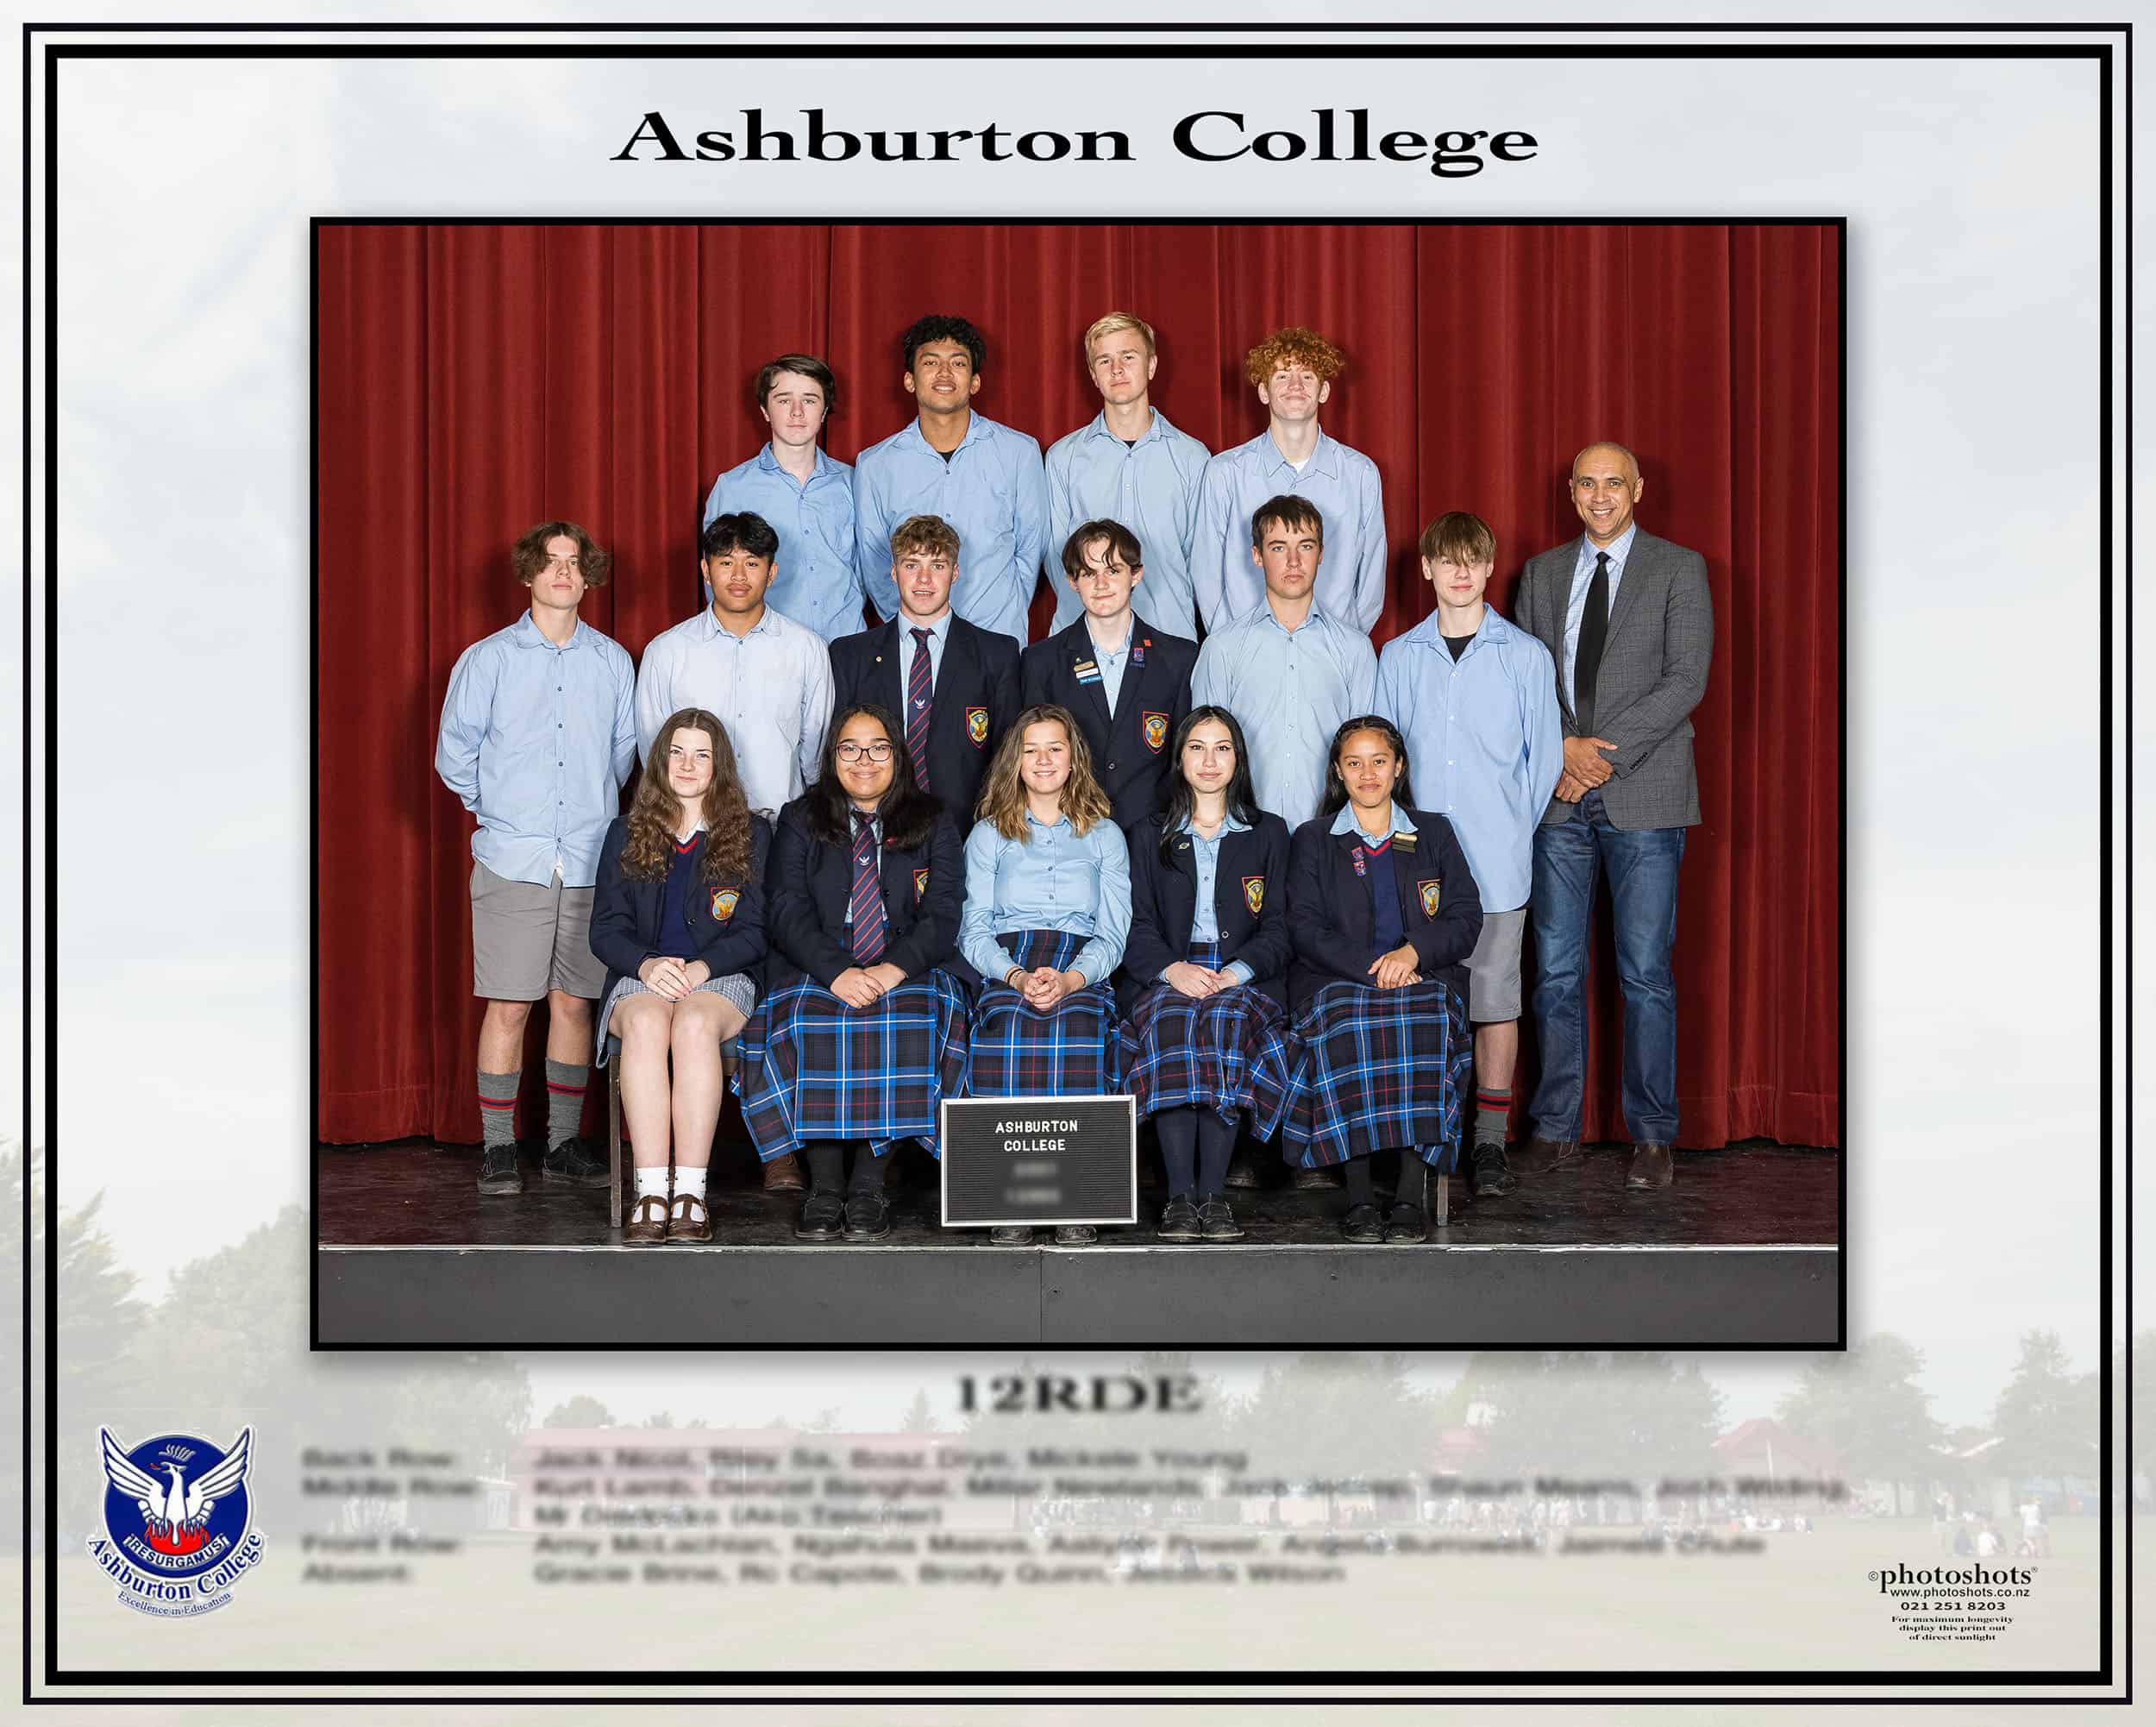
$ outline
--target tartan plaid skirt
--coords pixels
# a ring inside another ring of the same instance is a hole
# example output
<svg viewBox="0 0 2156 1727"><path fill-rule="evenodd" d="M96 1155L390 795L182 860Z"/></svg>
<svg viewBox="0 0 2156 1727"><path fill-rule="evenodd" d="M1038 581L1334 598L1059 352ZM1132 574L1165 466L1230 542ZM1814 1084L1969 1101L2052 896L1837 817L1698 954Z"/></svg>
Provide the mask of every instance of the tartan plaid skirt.
<svg viewBox="0 0 2156 1727"><path fill-rule="evenodd" d="M1272 1140L1292 1099L1294 1062L1286 1014L1276 1002L1256 988L1243 984L1201 999L1187 996L1166 983L1156 983L1138 996L1119 1033L1125 1087L1135 1096L1140 1117L1167 1108L1197 1107L1213 1109L1231 1124L1247 1115L1249 1130L1258 1140ZM1217 943L1193 943L1189 961L1212 971L1221 969Z"/></svg>
<svg viewBox="0 0 2156 1727"><path fill-rule="evenodd" d="M1334 1165L1382 1149L1412 1146L1426 1164L1447 1172L1457 1165L1464 1099L1471 1082L1472 1046L1464 1008L1451 985L1436 980L1388 991L1342 979L1321 987L1293 1028L1298 1049L1297 1096L1282 1129L1286 1146L1305 1168Z"/></svg>
<svg viewBox="0 0 2156 1727"><path fill-rule="evenodd" d="M854 1009L807 977L782 988L758 1005L741 1035L732 1082L749 1130L762 1160L771 1161L814 1140L866 1140L879 1158L908 1138L939 1153L939 1105L943 1096L960 1095L967 1059L968 1014L965 991L948 973L937 968L899 984L867 1009Z"/></svg>
<svg viewBox="0 0 2156 1727"><path fill-rule="evenodd" d="M1001 981L987 981L974 1009L967 1092L973 1096L1112 1094L1121 1090L1118 1014L1112 992L1104 982L1079 989L1044 1014L1029 1006L1017 990ZM1069 969L1087 939L1068 933L1029 931L1008 933L997 937L1017 967Z"/></svg>

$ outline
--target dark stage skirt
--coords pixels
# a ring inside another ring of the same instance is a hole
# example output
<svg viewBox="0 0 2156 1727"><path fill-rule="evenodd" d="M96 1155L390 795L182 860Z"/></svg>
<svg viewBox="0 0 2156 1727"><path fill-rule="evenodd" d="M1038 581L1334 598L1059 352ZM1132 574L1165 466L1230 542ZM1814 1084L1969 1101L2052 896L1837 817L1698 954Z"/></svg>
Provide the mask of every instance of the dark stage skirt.
<svg viewBox="0 0 2156 1727"><path fill-rule="evenodd" d="M1412 1146L1425 1162L1443 1173L1457 1166L1465 1100L1471 1083L1472 1046L1464 1007L1451 985L1436 980L1388 991L1342 979L1323 986L1295 1024L1297 1097L1283 1127L1284 1148L1302 1167L1328 1166L1382 1149Z"/></svg>
<svg viewBox="0 0 2156 1727"><path fill-rule="evenodd" d="M855 1009L805 976L758 1004L741 1037L733 1081L749 1133L763 1161L771 1161L812 1140L867 1140L879 1158L908 1138L939 1152L939 1102L961 1094L968 1056L968 1008L964 990L948 973L937 968L903 982L866 1009Z"/></svg>
<svg viewBox="0 0 2156 1727"><path fill-rule="evenodd" d="M1213 1109L1230 1123L1248 1117L1248 1130L1258 1140L1272 1140L1292 1099L1293 1062L1287 1016L1280 1006L1255 987L1244 983L1200 1000L1186 996L1165 983L1155 983L1137 998L1120 1031L1123 1071L1141 1118L1167 1108L1194 1107ZM1212 971L1222 969L1218 943L1193 943L1188 961Z"/></svg>
<svg viewBox="0 0 2156 1727"><path fill-rule="evenodd" d="M1046 1014L1034 1010L1007 983L987 981L974 1011L967 1090L973 1096L1112 1094L1121 1090L1118 1014L1112 993L1104 981L1067 996ZM997 939L1018 968L1068 970L1088 938L1066 933L1029 931L1001 933Z"/></svg>

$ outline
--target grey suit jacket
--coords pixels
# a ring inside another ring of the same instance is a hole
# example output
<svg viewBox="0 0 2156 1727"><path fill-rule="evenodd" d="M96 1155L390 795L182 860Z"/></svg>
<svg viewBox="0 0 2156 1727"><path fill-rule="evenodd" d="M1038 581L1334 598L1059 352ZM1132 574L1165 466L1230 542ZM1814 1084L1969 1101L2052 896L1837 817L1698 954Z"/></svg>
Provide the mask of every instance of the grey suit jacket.
<svg viewBox="0 0 2156 1727"><path fill-rule="evenodd" d="M1701 820L1689 715L1704 694L1713 651L1713 618L1705 565L1699 553L1638 530L1612 607L1596 686L1595 735L1614 743L1613 776L1602 788L1603 808L1614 826L1627 830L1696 825ZM1513 602L1515 619L1547 647L1556 663L1564 735L1579 736L1564 669L1564 630L1571 581L1582 541L1576 538L1528 560ZM1580 806L1552 798L1542 819L1544 826L1579 818Z"/></svg>

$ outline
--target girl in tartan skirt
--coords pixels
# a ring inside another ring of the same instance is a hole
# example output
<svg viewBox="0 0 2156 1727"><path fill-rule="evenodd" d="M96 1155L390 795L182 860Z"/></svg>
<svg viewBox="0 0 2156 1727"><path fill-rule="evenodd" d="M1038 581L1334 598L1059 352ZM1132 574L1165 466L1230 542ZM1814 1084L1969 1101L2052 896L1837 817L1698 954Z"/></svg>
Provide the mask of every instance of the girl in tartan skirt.
<svg viewBox="0 0 2156 1727"><path fill-rule="evenodd" d="M1120 989L1126 1015L1121 1035L1125 1075L1141 1115L1152 1119L1162 1146L1169 1196L1156 1233L1166 1241L1241 1240L1225 1195L1225 1173L1243 1118L1258 1140L1273 1138L1292 1094L1285 979L1290 952L1285 895L1290 836L1282 820L1257 807L1241 726L1225 707L1196 707L1178 729L1170 758L1175 767L1166 813L1131 826L1132 920Z"/></svg>
<svg viewBox="0 0 2156 1727"><path fill-rule="evenodd" d="M767 1162L801 1149L812 1178L795 1234L805 1240L876 1240L891 1234L881 1157L908 1137L936 1151L940 1102L963 1083L968 1010L962 985L943 967L955 960L962 890L962 847L954 823L919 784L901 725L880 705L844 705L828 730L818 780L780 813L767 879L771 948L767 996L743 1034L735 1081L751 1137ZM850 1186L844 1168L848 1144L856 1147Z"/></svg>
<svg viewBox="0 0 2156 1727"><path fill-rule="evenodd" d="M961 951L982 981L972 1024L968 1090L975 1096L1108 1094L1119 1087L1118 1014L1106 980L1121 960L1131 919L1130 872L1125 842L1110 817L1110 802L1092 773L1087 745L1071 715L1059 706L1038 705L1024 710L1000 741L984 782L978 821L967 838ZM1095 1240L1094 1225L1058 1225L1055 1239L1065 1246ZM1030 1228L996 1228L990 1239L1000 1245L1021 1245L1032 1238Z"/></svg>
<svg viewBox="0 0 2156 1727"><path fill-rule="evenodd" d="M1445 1173L1458 1161L1462 1097L1472 1067L1463 963L1475 946L1482 918L1478 890L1450 824L1443 815L1412 807L1406 746L1397 729L1377 715L1349 719L1335 733L1321 814L1297 830L1291 846L1288 901L1294 958L1288 982L1302 1057L1299 1097L1286 1134L1305 1166L1344 1163L1349 1203L1343 1231L1351 1242L1419 1242L1426 1240L1425 1166ZM1381 1218L1375 1203L1369 1154L1401 1147L1401 1182L1389 1217Z"/></svg>
<svg viewBox="0 0 2156 1727"><path fill-rule="evenodd" d="M752 975L760 970L766 947L762 889L770 830L748 807L730 744L721 721L706 711L690 707L673 713L659 728L628 814L613 821L601 849L589 944L611 973L595 1032L602 1064L610 1034L620 1039L620 1096L635 1152L636 1202L622 1228L625 1242L708 1241L711 1232L706 1197L707 1167L723 1096L722 1043L738 1033L755 1002Z"/></svg>

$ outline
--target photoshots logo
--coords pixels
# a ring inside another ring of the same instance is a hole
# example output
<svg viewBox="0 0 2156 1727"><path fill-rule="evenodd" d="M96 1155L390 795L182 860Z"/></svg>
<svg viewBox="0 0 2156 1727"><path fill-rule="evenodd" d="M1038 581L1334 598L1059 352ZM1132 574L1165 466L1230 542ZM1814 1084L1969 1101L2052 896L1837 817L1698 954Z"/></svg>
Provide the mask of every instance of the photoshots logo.
<svg viewBox="0 0 2156 1727"><path fill-rule="evenodd" d="M108 1481L103 1508L106 1537L91 1537L85 1544L92 1558L120 1587L117 1600L132 1609L155 1617L182 1617L205 1613L229 1605L233 1583L262 1559L263 1536L252 1529L247 1478L250 1462L251 1429L243 1429L228 1450L195 1435L166 1434L126 1448L102 1426L99 1430L103 1466Z"/></svg>

